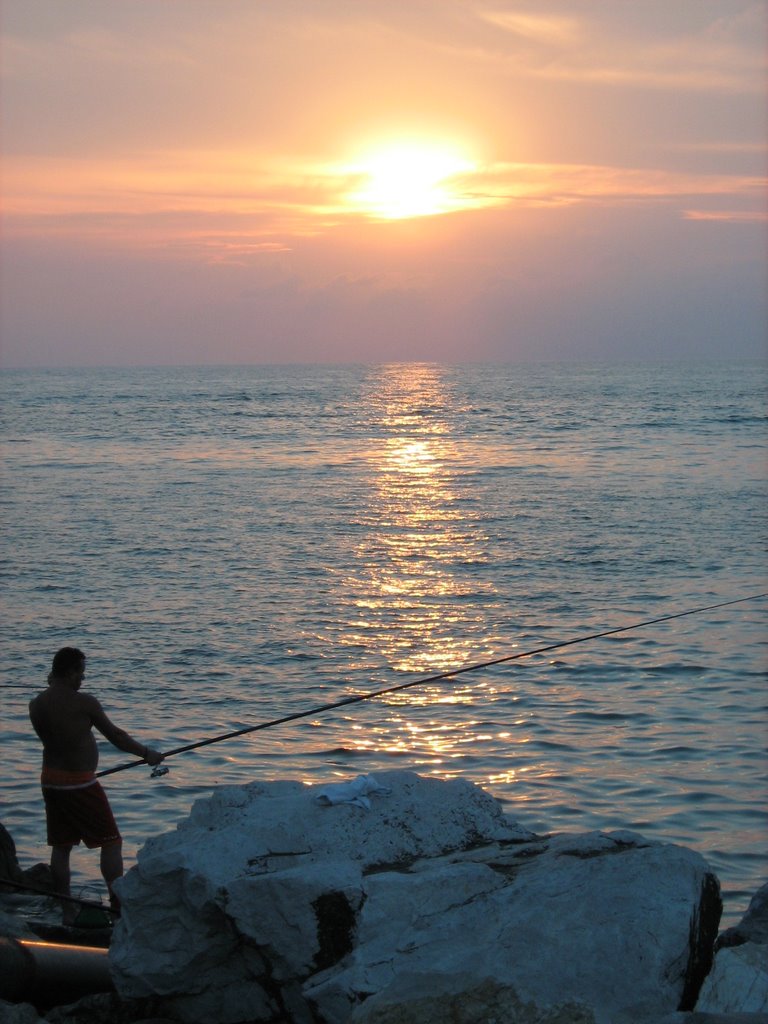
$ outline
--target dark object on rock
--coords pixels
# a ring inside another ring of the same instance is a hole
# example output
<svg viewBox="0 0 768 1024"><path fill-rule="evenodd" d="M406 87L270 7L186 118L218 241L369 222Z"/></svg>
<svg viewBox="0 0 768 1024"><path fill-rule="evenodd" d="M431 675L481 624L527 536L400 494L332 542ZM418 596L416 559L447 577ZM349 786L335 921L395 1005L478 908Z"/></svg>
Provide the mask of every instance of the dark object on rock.
<svg viewBox="0 0 768 1024"><path fill-rule="evenodd" d="M49 864L37 863L31 867L22 870L22 880L25 885L50 892L54 892L54 885L51 870Z"/></svg>
<svg viewBox="0 0 768 1024"><path fill-rule="evenodd" d="M50 867L46 864L38 863L27 869L21 869L17 856L15 843L11 835L0 822L0 891L18 891L17 886L28 886L34 889L52 892L54 888ZM4 880L15 885L3 885Z"/></svg>
<svg viewBox="0 0 768 1024"><path fill-rule="evenodd" d="M113 987L109 967L108 955L105 949L0 938L0 998L13 1002L30 1002L39 1010L74 1001L85 994L110 991Z"/></svg>
<svg viewBox="0 0 768 1024"><path fill-rule="evenodd" d="M2 884L3 879L18 882L23 882L23 875L17 858L15 844L12 837L2 824L0 824L0 890L5 888Z"/></svg>

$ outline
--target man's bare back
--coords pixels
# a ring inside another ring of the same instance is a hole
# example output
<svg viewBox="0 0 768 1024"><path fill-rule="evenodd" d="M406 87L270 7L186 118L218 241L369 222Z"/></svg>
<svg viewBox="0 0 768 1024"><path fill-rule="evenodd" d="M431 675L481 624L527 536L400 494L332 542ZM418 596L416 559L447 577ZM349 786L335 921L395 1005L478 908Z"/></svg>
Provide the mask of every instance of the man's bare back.
<svg viewBox="0 0 768 1024"><path fill-rule="evenodd" d="M98 747L91 729L95 728L110 742L119 749L145 759L152 765L163 759L160 753L135 741L129 734L111 722L96 698L90 694L79 692L85 675L85 663L83 659L81 668L51 679L47 689L39 694L30 702L29 711L31 722L43 745L43 767L71 771L95 771L98 763Z"/></svg>
<svg viewBox="0 0 768 1024"><path fill-rule="evenodd" d="M30 702L30 717L34 728L43 744L43 763L45 767L71 771L95 771L98 763L98 748L92 729L95 724L94 717L101 709L96 699L88 695L75 692L63 685L53 684Z"/></svg>

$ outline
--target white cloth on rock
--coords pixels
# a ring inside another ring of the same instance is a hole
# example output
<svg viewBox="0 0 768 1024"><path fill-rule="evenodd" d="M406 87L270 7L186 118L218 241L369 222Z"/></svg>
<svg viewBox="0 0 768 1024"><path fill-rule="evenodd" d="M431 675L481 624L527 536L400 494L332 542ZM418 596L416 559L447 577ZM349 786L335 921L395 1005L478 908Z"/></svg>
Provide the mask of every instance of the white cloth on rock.
<svg viewBox="0 0 768 1024"><path fill-rule="evenodd" d="M342 804L351 804L368 810L372 806L368 795L373 794L387 795L391 792L390 788L381 785L370 775L361 775L349 782L328 784L315 797L317 803L326 806Z"/></svg>

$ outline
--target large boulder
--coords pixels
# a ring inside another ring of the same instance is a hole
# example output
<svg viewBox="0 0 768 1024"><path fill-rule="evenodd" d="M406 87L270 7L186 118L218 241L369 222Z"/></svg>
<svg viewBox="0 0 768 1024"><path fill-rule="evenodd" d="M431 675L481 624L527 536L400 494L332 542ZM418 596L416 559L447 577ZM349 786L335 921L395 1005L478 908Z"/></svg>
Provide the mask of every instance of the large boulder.
<svg viewBox="0 0 768 1024"><path fill-rule="evenodd" d="M124 911L110 950L113 976L120 995L135 998L159 995L184 1021L235 1024L247 1021L346 1024L427 1024L431 1021L471 1022L495 1019L501 1024L635 1024L694 1006L701 982L709 968L721 910L719 884L696 852L621 832L538 838L506 817L496 799L465 780L440 781L401 771L365 777L355 802L333 803L356 792L285 782L221 788L210 798L196 803L188 819L173 831L149 841L119 886Z"/></svg>

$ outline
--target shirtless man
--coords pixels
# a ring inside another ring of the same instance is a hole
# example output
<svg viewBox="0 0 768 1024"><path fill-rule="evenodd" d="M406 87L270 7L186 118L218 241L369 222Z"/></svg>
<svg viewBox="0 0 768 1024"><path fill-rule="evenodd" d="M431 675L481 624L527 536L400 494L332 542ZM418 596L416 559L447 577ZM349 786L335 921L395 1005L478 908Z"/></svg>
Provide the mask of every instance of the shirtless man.
<svg viewBox="0 0 768 1024"><path fill-rule="evenodd" d="M85 676L85 656L79 649L67 647L60 649L54 657L47 689L31 700L29 710L31 722L43 745L43 759L41 783L46 812L48 843L51 847L51 868L55 892L65 896L70 895L70 856L72 848L82 840L89 849L100 847L100 869L109 890L112 909L119 913L119 902L112 890L112 883L123 875L122 840L105 793L95 776L98 759L98 747L92 731L93 726L118 749L138 756L153 766L163 760L163 754L136 741L127 733L112 723L95 697L79 691ZM72 904L65 900L63 914L64 923L71 923L76 914Z"/></svg>

